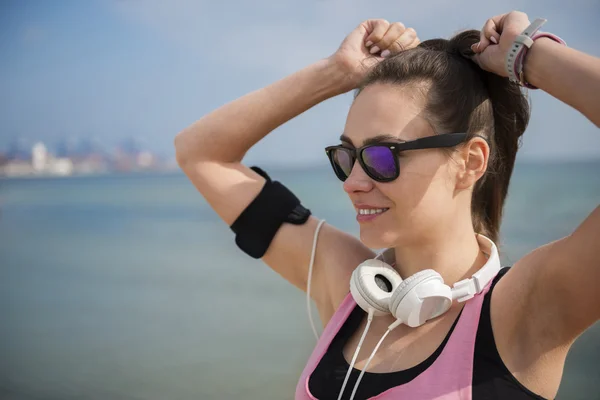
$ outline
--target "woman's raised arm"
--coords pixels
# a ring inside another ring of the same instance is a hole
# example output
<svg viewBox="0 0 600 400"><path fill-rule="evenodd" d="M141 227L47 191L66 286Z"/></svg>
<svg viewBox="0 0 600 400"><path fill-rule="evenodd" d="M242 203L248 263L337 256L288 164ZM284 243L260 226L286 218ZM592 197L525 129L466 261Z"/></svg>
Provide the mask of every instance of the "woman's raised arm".
<svg viewBox="0 0 600 400"><path fill-rule="evenodd" d="M355 88L370 66L382 60L384 56L418 44L416 33L399 23L390 23L384 20L369 20L362 23L348 35L334 54L266 87L246 95L206 115L177 135L175 144L178 163L190 180L220 217L230 226L257 196L265 185L266 179L241 163L247 151L269 133L282 124L327 99ZM311 294L320 310L322 319L327 319L328 310L334 307L348 287L338 273L338 266L345 266L349 275L354 267L373 254L359 240L326 224L321 231L315 259ZM284 223L276 232L262 260L290 282L302 290L306 290L308 267L311 255L313 237L318 221L311 216L305 224L297 225ZM325 263L328 269L321 268Z"/></svg>
<svg viewBox="0 0 600 400"><path fill-rule="evenodd" d="M521 351L520 358L522 365L544 358L552 351L559 351L562 357L576 338L585 330L600 319L600 292L597 287L600 277L600 248L597 243L600 236L600 207L596 209L568 236L538 248L517 262L512 269L498 285L492 315L500 315L504 325L498 328L504 336L513 339L512 347ZM526 54L522 69L524 81L547 92L578 110L600 127L600 59L569 48L554 39L542 37L535 40ZM474 58L481 67L504 77L509 76L506 56L518 35L531 28L527 15L521 12L511 12L488 20L483 28L479 45L472 46L476 54ZM569 142L569 137L578 132L564 132L565 147Z"/></svg>

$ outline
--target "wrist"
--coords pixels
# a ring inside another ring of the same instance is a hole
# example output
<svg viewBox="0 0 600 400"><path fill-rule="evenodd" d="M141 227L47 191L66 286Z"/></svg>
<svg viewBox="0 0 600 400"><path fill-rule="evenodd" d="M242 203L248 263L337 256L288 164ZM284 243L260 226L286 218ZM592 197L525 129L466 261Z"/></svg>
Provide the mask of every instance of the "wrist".
<svg viewBox="0 0 600 400"><path fill-rule="evenodd" d="M343 94L356 88L361 78L357 72L355 66L350 64L350 62L342 57L341 57L336 53L325 59L330 69L330 73L333 78L332 83L336 86L339 91L339 94Z"/></svg>
<svg viewBox="0 0 600 400"><path fill-rule="evenodd" d="M541 83L541 77L539 73L543 68L542 58L543 60L543 54L547 52L556 46L561 46L562 44L554 39L546 36L543 36L535 39L534 43L524 56L522 63L521 81L524 86L531 88L538 88Z"/></svg>
<svg viewBox="0 0 600 400"><path fill-rule="evenodd" d="M289 81L283 90L286 96L295 98L301 103L305 102L311 107L324 101L348 91L347 87L346 78L344 74L337 65L327 58L324 58L309 65L284 79L284 81ZM278 83L273 86L269 86L269 91L273 90L277 91L281 89L274 89Z"/></svg>
<svg viewBox="0 0 600 400"><path fill-rule="evenodd" d="M531 80L525 79L525 61L528 57L530 50L536 41L547 39L566 46L566 43L559 37L550 33L538 33L539 29L545 24L546 19L538 18L534 22L529 24L522 32L514 38L508 52L505 57L505 66L507 75L512 82L517 83L524 87L531 89L537 89L536 85L531 83Z"/></svg>

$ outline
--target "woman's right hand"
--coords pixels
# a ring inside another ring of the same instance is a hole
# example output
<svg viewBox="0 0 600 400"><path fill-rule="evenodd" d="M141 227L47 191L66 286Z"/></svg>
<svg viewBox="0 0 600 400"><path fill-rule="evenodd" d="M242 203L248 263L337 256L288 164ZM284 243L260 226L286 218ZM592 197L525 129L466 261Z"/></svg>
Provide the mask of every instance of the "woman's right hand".
<svg viewBox="0 0 600 400"><path fill-rule="evenodd" d="M346 37L338 49L330 58L343 72L348 78L345 89L350 90L355 89L371 68L385 58L397 53L417 46L420 42L415 30L411 28L407 28L400 22L390 23L383 19L371 19L363 22Z"/></svg>

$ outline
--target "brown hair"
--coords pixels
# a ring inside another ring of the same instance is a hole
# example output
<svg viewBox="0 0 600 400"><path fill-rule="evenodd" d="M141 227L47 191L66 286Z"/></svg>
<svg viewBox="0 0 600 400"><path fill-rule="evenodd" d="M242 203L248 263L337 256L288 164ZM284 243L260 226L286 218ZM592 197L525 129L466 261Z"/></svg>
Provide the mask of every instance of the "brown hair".
<svg viewBox="0 0 600 400"><path fill-rule="evenodd" d="M441 133L468 132L468 140L477 134L486 137L490 146L490 154L487 171L474 188L471 208L474 230L497 242L503 208L521 137L527 127L530 113L528 101L517 84L511 83L508 79L483 70L468 57L473 54L470 46L479 41L480 31L468 30L448 39L436 39L423 42L417 47L397 54L380 62L373 68L357 90L355 97L367 86L377 83L387 83L401 85L427 86L424 114L436 131Z"/></svg>

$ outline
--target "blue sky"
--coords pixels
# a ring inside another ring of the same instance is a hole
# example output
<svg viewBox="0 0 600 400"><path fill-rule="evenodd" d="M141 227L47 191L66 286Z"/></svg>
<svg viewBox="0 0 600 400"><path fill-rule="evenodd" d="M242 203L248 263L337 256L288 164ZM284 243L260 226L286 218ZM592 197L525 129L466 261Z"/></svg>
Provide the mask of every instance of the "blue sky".
<svg viewBox="0 0 600 400"><path fill-rule="evenodd" d="M29 1L3 0L0 6L0 150L17 136L28 142L41 140L50 144L61 138L95 138L109 148L125 137L139 137L149 149L169 155L173 154L173 138L177 132L206 113L235 98L263 86L332 53L346 35L362 20L369 18L386 18L415 28L421 39L450 36L463 29L481 27L488 17L515 9L527 12L532 20L539 16L549 19L543 29L560 35L573 47L600 57L597 22L600 17L600 2L596 0L575 0L569 3L555 0L512 0L490 3L468 0L425 0L413 2L382 0L281 0L229 1L179 0ZM600 158L600 132L580 114L542 92L531 92L533 107L531 124L524 137L520 157L524 159L559 159ZM294 164L327 164L321 148L336 141L342 130L351 99L350 93L325 102L280 128L251 150L247 161ZM279 150L290 145L295 149L292 155Z"/></svg>

